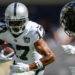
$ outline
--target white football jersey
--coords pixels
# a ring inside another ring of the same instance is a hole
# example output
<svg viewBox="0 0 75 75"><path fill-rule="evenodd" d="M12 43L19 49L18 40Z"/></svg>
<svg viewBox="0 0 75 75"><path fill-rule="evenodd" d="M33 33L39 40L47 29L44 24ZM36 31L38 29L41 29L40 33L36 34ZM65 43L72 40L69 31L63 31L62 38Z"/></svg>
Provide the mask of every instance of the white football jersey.
<svg viewBox="0 0 75 75"><path fill-rule="evenodd" d="M14 47L16 56L15 59L19 62L24 62L28 64L29 64L35 61L36 60L41 58L43 56L39 54L36 50L34 46L34 43L38 41L42 36L43 38L44 32L44 31L41 25L38 24L34 22L30 21L28 21L28 22L23 33L16 37L12 35L10 31L9 30L3 31L2 28L3 29L1 25L0 28L1 31L0 32L0 39L6 41L8 43L9 43Z"/></svg>

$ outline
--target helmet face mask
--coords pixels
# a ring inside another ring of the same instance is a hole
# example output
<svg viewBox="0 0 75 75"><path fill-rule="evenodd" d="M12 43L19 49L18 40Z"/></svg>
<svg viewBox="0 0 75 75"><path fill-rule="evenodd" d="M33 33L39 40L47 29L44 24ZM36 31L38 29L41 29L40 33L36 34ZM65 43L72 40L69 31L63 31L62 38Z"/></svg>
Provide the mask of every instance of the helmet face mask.
<svg viewBox="0 0 75 75"><path fill-rule="evenodd" d="M27 8L24 4L17 2L10 4L7 8L5 12L5 22L7 26L8 30L10 30L11 33L17 35L18 35L23 32L28 21L28 12Z"/></svg>
<svg viewBox="0 0 75 75"><path fill-rule="evenodd" d="M75 36L75 32L71 32L70 30L65 30L65 32L68 36L72 37Z"/></svg>
<svg viewBox="0 0 75 75"><path fill-rule="evenodd" d="M17 34L22 33L25 28L25 24L26 20L24 19L20 20L14 20L16 21L12 20L7 20L6 22L8 30L9 28L11 32L17 35Z"/></svg>
<svg viewBox="0 0 75 75"><path fill-rule="evenodd" d="M71 2L65 5L61 11L60 16L60 23L64 29L66 33L70 36L74 36L75 38L75 1Z"/></svg>

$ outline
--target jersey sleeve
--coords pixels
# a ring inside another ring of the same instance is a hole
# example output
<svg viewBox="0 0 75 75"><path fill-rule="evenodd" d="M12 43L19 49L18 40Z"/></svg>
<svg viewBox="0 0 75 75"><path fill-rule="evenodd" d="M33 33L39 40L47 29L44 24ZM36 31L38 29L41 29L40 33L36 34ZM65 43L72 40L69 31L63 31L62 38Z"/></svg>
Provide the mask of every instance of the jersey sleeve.
<svg viewBox="0 0 75 75"><path fill-rule="evenodd" d="M36 41L40 40L40 38L43 38L45 34L44 28L40 25L38 25L33 31L32 36L33 36L32 40L33 38L33 43L38 42Z"/></svg>

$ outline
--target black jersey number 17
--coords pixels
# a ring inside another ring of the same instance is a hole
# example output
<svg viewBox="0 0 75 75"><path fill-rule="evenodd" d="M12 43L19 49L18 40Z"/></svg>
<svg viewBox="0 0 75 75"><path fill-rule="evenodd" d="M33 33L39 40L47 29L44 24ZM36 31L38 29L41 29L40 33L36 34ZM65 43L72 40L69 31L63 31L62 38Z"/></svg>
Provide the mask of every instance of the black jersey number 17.
<svg viewBox="0 0 75 75"><path fill-rule="evenodd" d="M23 54L21 54L20 59L24 60L28 60L28 58L26 57L29 51L29 46L24 46L16 45L16 49L22 51L20 50L24 50Z"/></svg>

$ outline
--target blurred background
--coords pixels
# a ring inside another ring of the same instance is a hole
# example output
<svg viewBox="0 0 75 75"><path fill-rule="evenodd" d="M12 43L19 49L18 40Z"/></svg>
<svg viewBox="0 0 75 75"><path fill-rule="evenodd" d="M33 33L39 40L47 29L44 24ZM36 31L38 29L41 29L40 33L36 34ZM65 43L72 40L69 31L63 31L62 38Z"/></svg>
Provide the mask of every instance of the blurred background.
<svg viewBox="0 0 75 75"><path fill-rule="evenodd" d="M16 3L16 1L24 3L28 8L29 12L29 16L30 20L34 21L40 24L44 27L46 33L45 38L45 39L49 46L55 54L56 56L56 61L53 63L47 66L45 70L45 74L43 75L71 75L71 71L70 71L69 67L73 66L74 68L75 64L75 55L70 55L66 54L61 46L63 44L70 44L75 45L75 41L74 38L70 37L67 36L61 26L59 21L60 17L58 16L60 16L60 12L63 6L67 3L71 1L74 1L72 0L0 0L0 21L3 22L4 22L4 13L7 6L9 4L15 1Z"/></svg>

